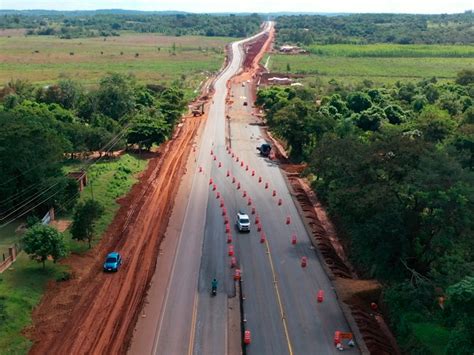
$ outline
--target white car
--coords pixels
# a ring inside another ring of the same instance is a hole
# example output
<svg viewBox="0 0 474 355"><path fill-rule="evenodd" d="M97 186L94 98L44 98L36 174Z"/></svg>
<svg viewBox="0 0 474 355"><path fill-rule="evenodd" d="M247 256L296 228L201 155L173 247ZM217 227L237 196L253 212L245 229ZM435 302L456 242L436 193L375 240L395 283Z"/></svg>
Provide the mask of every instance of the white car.
<svg viewBox="0 0 474 355"><path fill-rule="evenodd" d="M237 217L236 224L239 231L240 232L250 232L250 220L248 215L242 212L238 212L237 215Z"/></svg>

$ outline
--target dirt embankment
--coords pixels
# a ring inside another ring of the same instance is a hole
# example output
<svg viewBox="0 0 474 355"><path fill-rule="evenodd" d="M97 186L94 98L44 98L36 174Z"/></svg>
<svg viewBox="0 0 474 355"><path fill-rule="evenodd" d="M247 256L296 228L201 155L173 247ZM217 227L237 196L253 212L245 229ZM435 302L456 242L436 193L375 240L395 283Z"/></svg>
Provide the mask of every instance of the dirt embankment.
<svg viewBox="0 0 474 355"><path fill-rule="evenodd" d="M72 280L60 283L50 282L42 301L33 313L33 326L26 333L34 342L30 354L116 354L125 353L151 278L155 269L155 263L168 221L181 176L196 133L206 116L195 118L187 117L177 130L172 140L162 145L160 149L150 161L146 170L127 196L120 200L121 207L98 246L84 255L73 255L64 262L70 266L74 276ZM112 250L118 251L123 255L124 263L119 272L114 274L106 274L102 272L102 263L105 255Z"/></svg>

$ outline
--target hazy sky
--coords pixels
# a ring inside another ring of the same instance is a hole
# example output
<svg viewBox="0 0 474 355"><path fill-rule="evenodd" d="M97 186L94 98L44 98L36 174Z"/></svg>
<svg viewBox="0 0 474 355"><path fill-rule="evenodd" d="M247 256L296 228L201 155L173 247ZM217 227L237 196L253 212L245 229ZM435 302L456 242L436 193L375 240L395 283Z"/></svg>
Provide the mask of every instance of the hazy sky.
<svg viewBox="0 0 474 355"><path fill-rule="evenodd" d="M329 0L237 0L233 1L227 0L176 0L172 1L144 0L62 0L0 0L0 9L54 9L58 10L95 9L106 9L115 8L141 10L178 10L192 12L266 12L289 11L322 12L383 12L406 13L455 13L473 9L473 0Z"/></svg>

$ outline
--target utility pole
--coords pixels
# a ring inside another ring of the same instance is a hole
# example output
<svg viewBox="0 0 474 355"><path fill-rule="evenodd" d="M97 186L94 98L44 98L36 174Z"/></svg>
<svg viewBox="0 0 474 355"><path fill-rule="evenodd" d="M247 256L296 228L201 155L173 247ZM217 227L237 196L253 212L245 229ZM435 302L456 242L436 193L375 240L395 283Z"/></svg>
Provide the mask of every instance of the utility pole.
<svg viewBox="0 0 474 355"><path fill-rule="evenodd" d="M90 186L91 196L92 200L94 200L93 185L92 180L90 180Z"/></svg>

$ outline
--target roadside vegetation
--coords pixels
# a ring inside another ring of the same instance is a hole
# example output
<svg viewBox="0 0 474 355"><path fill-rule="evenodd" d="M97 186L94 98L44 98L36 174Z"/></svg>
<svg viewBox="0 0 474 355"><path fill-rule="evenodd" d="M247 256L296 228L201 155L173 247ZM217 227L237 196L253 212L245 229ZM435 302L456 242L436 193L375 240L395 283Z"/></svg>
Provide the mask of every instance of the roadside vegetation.
<svg viewBox="0 0 474 355"><path fill-rule="evenodd" d="M66 265L56 262L70 253L81 254L96 244L113 219L119 207L117 200L126 194L137 180L137 175L147 166L147 160L141 158L141 153L161 144L169 138L186 107L187 100L194 95L185 84L186 73L197 74L177 64L172 69L171 80L147 80L146 84L130 74L110 73L93 79L95 86L86 81L61 78L57 81L50 78L47 86L21 79L10 79L0 91L0 172L2 176L0 187L0 223L2 248L6 251L7 243L20 243L24 251L11 268L0 275L0 350L7 353L26 353L31 345L25 329L31 322L31 312L39 301L48 281L59 282L70 279L71 275ZM57 218L70 220L75 228L61 233L49 227L42 227L36 223L51 207L55 208ZM78 190L78 183L66 174L75 171L86 171L89 182L81 194ZM170 42L170 52L165 55L171 58L178 58L181 47ZM14 235L19 220L27 223L28 229L22 236ZM216 50L212 56L216 69L221 65L223 53ZM213 43L224 43L224 39L215 39ZM13 78L18 72L8 72ZM90 76L99 75L100 69ZM184 43L191 40L182 37ZM206 51L196 48L196 52Z"/></svg>
<svg viewBox="0 0 474 355"><path fill-rule="evenodd" d="M98 89L84 90L81 85L71 80L63 80L54 85L37 88L26 82L18 80L9 82L2 92L3 104L0 109L0 121L3 129L0 134L0 169L5 182L0 187L0 213L4 219L4 223L34 206L35 210L41 211L45 206L68 209L73 206L77 196L77 184L62 173L61 165L66 156L71 159L83 158L81 169L86 170L97 162L93 155L88 158L93 152L98 152L101 160L109 152L135 146L141 149L149 149L154 144L158 145L166 140L179 120L186 106L183 90L176 86L151 85L147 86L138 84L133 77L116 74L111 74L102 78ZM26 198L28 203L23 203Z"/></svg>
<svg viewBox="0 0 474 355"><path fill-rule="evenodd" d="M412 45L378 44L363 45L349 44L338 44L334 45L312 45L307 48L310 54L302 55L270 54L269 70L279 73L302 74L309 77L307 82L315 78L323 82L335 80L345 84L351 83L355 85L364 82L371 82L375 85L393 84L398 81L406 81L421 80L425 78L435 77L439 80L451 81L455 80L457 73L464 69L474 69L474 47L458 45ZM266 64L267 57L261 61Z"/></svg>
<svg viewBox="0 0 474 355"><path fill-rule="evenodd" d="M66 272L67 268L59 264L55 264L47 262L44 269L39 265L28 257L25 253L21 253L12 267L12 270L8 270L0 275L0 348L2 354L26 354L31 346L31 342L22 333L28 330L24 328L31 324L31 312L40 300L48 281L53 280L60 280Z"/></svg>
<svg viewBox="0 0 474 355"><path fill-rule="evenodd" d="M48 281L53 280L60 282L71 277L67 267L47 260L44 255L54 255L59 259L69 253L84 253L88 248L89 241L94 245L112 221L119 207L117 199L126 194L137 179L137 174L147 166L147 159L140 159L140 154L127 153L117 156L106 152L120 150L130 146L142 147L141 136L130 137L136 121L146 116L150 125L155 126L154 117L158 117L161 133L165 128L166 136L147 136L146 147L151 142L158 144L167 138L184 108L183 93L179 88L159 87L160 94L137 84L132 78L113 74L103 78L102 83L96 90L86 91L77 83L71 81L61 82L47 89L35 87L27 83L18 81L8 86L8 93L4 98L0 119L6 129L2 131L0 142L2 154L0 158L0 169L6 178L0 188L2 195L2 232L14 232L10 226L17 227L16 218L25 211L33 225L50 207L55 207L57 217L75 221L79 226L73 234L69 229L63 233L55 232L54 242L35 243L43 232L31 227L21 241L24 250L35 260L29 262L26 253L21 253L11 270L5 271L0 277L0 348L7 353L26 353L31 343L22 333L31 322L31 311L39 301ZM88 182L83 192L79 194L76 182L64 175L68 172L86 169ZM93 203L102 213L84 217L83 206ZM20 237L11 235L4 241L20 242ZM142 124L136 131L145 130L148 134L150 128ZM81 100L90 109L79 110ZM99 110L96 100L103 101L103 110ZM87 120L82 112L89 112L92 116ZM165 113L168 120L163 119Z"/></svg>
<svg viewBox="0 0 474 355"><path fill-rule="evenodd" d="M0 246L5 253L10 243L20 244L23 250L12 267L0 276L0 353L26 353L31 345L27 337L32 311L40 300L47 283L67 281L72 275L66 263L58 262L70 253L81 255L98 243L120 207L118 200L128 192L147 165L147 159L141 155L169 139L190 99L196 97L199 84L222 66L225 45L234 37L241 37L257 31L260 25L259 16L197 16L177 15L169 16L125 12L97 13L15 12L3 12L0 21L0 46L4 49L0 55L0 81L4 83L0 90L0 172L2 179L0 186ZM39 224L40 218L53 206L61 228L70 227L63 231ZM78 182L67 174L74 172L86 172L88 182L81 193L78 189ZM21 236L13 234L21 222L28 228Z"/></svg>
<svg viewBox="0 0 474 355"><path fill-rule="evenodd" d="M93 165L88 170L87 174L90 181L85 187L80 195L78 203L83 204L87 203L92 200L97 202L104 210L98 219L94 222L92 245L96 245L100 238L112 221L120 206L117 201L120 197L125 195L138 180L137 175L147 167L147 159L141 158L139 154L126 153L116 158L110 158ZM88 243L74 238L71 234L70 228L65 233L67 238L68 248L71 252L85 252L88 248ZM65 166L66 171L71 171L78 170L82 165L80 161L68 162ZM63 211L64 217L73 221L73 215L70 211ZM77 207L73 212L77 214Z"/></svg>
<svg viewBox="0 0 474 355"><path fill-rule="evenodd" d="M472 11L459 14L422 15L404 14L352 14L336 16L281 16L277 18L278 43L297 43L305 46L315 44L359 44L382 43L409 44L473 44L474 30L472 24L474 20L474 15Z"/></svg>
<svg viewBox="0 0 474 355"><path fill-rule="evenodd" d="M236 16L232 15L217 15L199 14L147 12L120 10L74 11L52 11L38 10L16 11L2 10L0 14L0 28L11 29L27 29L26 35L53 35L66 39L86 37L97 37L120 36L120 31L131 31L139 33L159 33L174 36L192 35L234 37L245 37L257 32L261 24L262 20L258 14Z"/></svg>
<svg viewBox="0 0 474 355"><path fill-rule="evenodd" d="M463 14L445 15L412 15L366 14L328 17L322 16L282 16L277 21L277 43L301 46L308 54L272 54L269 61L272 72L302 74L303 87L269 87L258 92L257 103L265 110L269 128L286 143L292 160L309 164L306 173L319 197L337 225L351 260L362 277L375 278L384 284L383 297L391 324L403 352L420 354L470 354L474 345L474 219L474 114L473 13L469 10Z"/></svg>
<svg viewBox="0 0 474 355"><path fill-rule="evenodd" d="M24 253L20 253L18 258L11 268L0 275L0 353L11 354L26 354L32 344L27 337L28 332L27 328L31 323L31 312L39 302L46 286L49 281L58 282L66 281L71 275L67 265L46 261L44 268ZM94 201L104 208L104 212L95 222L93 228L94 238L92 244L97 243L103 233L112 221L119 207L117 198L126 194L137 180L137 174L145 168L147 163L147 159L140 159L138 155L126 154L119 157L108 159L90 167L88 175L93 184L87 185L79 197L79 201L85 203L92 200L92 188L94 193ZM88 250L87 242L74 240L69 229L63 233L65 248L71 253L80 254ZM72 213L74 210L59 210L61 219L74 220ZM65 170L69 171L82 165L79 161L67 162ZM19 238L14 240L19 244ZM2 232L9 227L8 225Z"/></svg>
<svg viewBox="0 0 474 355"><path fill-rule="evenodd" d="M474 29L472 25L474 18L472 11L467 11L463 14L441 15L377 14L353 14L337 16L281 16L277 18L277 46L286 44L300 46L309 54L292 55L272 53L269 61L271 71L280 73L301 74L310 77L301 80L314 86L321 86L319 82L311 83L311 79L316 78L324 83L332 80L341 81L344 85L351 84L355 86L364 82L372 82L374 86L392 85L399 81L418 81L435 76L440 81L454 81L458 72L464 69L474 69ZM262 62L266 63L267 57Z"/></svg>
<svg viewBox="0 0 474 355"><path fill-rule="evenodd" d="M440 83L434 78L382 87L345 85L341 82L333 82L318 88L269 87L258 92L256 103L264 109L269 128L287 144L291 160L308 162L307 174L319 196L340 229L352 261L362 277L375 277L385 285L384 296L392 326L404 351L411 353L450 354L470 354L474 345L474 242L472 238L474 225L474 75L473 69L458 72L455 82Z"/></svg>

